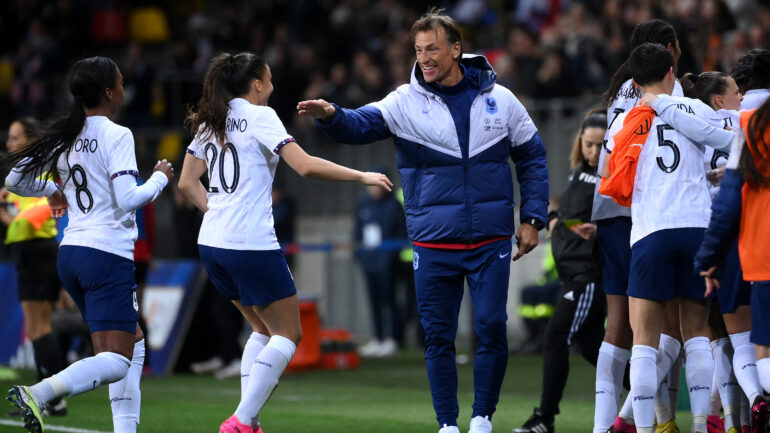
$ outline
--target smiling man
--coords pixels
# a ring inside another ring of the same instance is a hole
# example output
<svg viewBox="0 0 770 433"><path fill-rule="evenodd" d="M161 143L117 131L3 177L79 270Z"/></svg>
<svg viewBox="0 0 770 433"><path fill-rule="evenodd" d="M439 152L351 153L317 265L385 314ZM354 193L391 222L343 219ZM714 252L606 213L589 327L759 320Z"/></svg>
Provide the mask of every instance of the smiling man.
<svg viewBox="0 0 770 433"><path fill-rule="evenodd" d="M403 189L408 233L414 244L415 289L421 321L426 332L425 357L433 401L441 433L457 433L458 402L454 344L460 305L466 279L473 304L475 333L478 343L474 366L475 398L470 426L470 433L488 433L492 431L491 418L497 404L507 362L506 310L510 263L533 249L538 244L538 233L546 221L549 192L545 148L535 127L525 109L509 90L495 83L496 75L484 56L463 55L461 33L456 20L432 8L411 27L417 61L408 84L402 85L382 100L354 110L345 109L323 100L302 101L297 106L298 112L316 118L318 126L335 141L353 144L364 144L389 138L394 140ZM515 231L512 175L508 159L514 161L521 194L520 227ZM519 250L511 255L514 232Z"/></svg>

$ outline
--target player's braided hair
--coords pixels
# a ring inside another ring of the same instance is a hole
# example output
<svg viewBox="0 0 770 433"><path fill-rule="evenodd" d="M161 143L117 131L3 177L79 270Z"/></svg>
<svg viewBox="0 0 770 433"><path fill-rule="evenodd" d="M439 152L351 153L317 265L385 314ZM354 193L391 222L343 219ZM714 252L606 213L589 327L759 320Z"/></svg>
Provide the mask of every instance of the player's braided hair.
<svg viewBox="0 0 770 433"><path fill-rule="evenodd" d="M27 146L12 153L3 155L2 160L7 163L15 163L25 158L30 158L25 162L21 163L19 167L21 172L25 174L31 174L31 179L40 177L49 170L56 176L56 163L62 154L70 151L75 140L83 128L86 120L85 108L93 108L99 105L105 97L105 90L114 88L117 80L118 68L114 61L106 57L97 56L78 61L70 70L68 81L70 92L73 97L73 102L64 114L54 119L38 131L34 140Z"/></svg>
<svg viewBox="0 0 770 433"><path fill-rule="evenodd" d="M770 98L764 102L764 103L751 117L748 123L746 133L746 139L741 154L738 167L746 182L751 188L770 187Z"/></svg>
<svg viewBox="0 0 770 433"><path fill-rule="evenodd" d="M219 54L210 61L205 75L201 98L197 104L197 111L192 107L188 107L188 115L185 121L186 125L191 129L193 135L200 134L199 138L204 141L214 138L219 144L224 145L226 138L226 121L229 110L229 100L247 94L250 86L255 79L263 79L267 69L267 63L258 55L246 52L234 55L227 53Z"/></svg>
<svg viewBox="0 0 770 433"><path fill-rule="evenodd" d="M751 49L739 59L731 74L743 94L750 90L770 88L770 50L764 49Z"/></svg>
<svg viewBox="0 0 770 433"><path fill-rule="evenodd" d="M657 19L653 19L639 24L635 28L630 41L631 49L633 49L644 43L653 43L662 45L667 48L670 43L672 47L676 46L677 40L676 32L671 24L665 21ZM624 82L631 78L630 66L627 59L611 77L610 85L603 96L604 102L608 105L612 104L616 97Z"/></svg>

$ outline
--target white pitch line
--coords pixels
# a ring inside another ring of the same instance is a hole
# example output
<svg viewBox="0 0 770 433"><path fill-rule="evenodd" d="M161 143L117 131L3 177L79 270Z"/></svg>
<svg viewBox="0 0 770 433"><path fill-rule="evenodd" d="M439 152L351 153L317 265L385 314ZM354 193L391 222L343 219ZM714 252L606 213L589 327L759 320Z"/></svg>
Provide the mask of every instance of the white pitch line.
<svg viewBox="0 0 770 433"><path fill-rule="evenodd" d="M70 433L109 433L95 430L93 430L52 425L48 424L45 424L46 431L52 431ZM0 425L6 425L11 426L24 427L24 422L18 421L4 420L0 419Z"/></svg>

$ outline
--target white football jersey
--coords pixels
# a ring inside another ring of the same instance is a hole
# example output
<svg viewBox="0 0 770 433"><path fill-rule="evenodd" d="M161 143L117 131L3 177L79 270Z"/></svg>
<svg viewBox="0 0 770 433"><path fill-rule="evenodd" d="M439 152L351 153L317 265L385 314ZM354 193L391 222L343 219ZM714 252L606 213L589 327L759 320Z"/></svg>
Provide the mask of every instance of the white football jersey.
<svg viewBox="0 0 770 433"><path fill-rule="evenodd" d="M71 245L89 247L115 254L133 260L134 243L138 233L135 221L135 211L126 212L119 207L115 197L112 179L121 176L138 177L134 140L131 132L128 128L115 124L105 116L88 116L83 129L76 139L69 153L64 152L57 162L57 169L63 183L63 190L68 203L68 226L65 228L61 245Z"/></svg>
<svg viewBox="0 0 770 433"><path fill-rule="evenodd" d="M207 162L209 183L208 198L208 209L204 216L198 239L198 244L219 248L239 250L274 250L280 248L274 228L271 193L275 171L279 161L278 150L284 145L295 140L288 134L274 110L270 107L253 105L241 97L229 101L230 109L227 119L226 144L216 143L213 136L204 142L197 135L188 148L188 152Z"/></svg>
<svg viewBox="0 0 770 433"><path fill-rule="evenodd" d="M744 98L741 104L741 110L751 110L759 108L770 96L770 89L755 89L749 91L744 94ZM726 166L729 169L737 169L739 164L741 153L745 139L744 134L738 134L739 136L733 142L731 146L730 155ZM736 125L740 128L739 116ZM739 128L733 128L737 130Z"/></svg>
<svg viewBox="0 0 770 433"><path fill-rule="evenodd" d="M703 104L707 109L695 108L696 116L708 122L716 127L727 128L737 131L739 130L739 116L738 111L721 109L714 111L707 105ZM726 165L729 155L729 153L706 146L704 156L704 168L706 172L717 169ZM719 191L719 186L708 182L708 186L711 198L713 199Z"/></svg>
<svg viewBox="0 0 770 433"><path fill-rule="evenodd" d="M711 200L706 184L705 173L703 169L704 146L692 142L656 116L651 126L650 132L639 156L631 205L632 228L631 233L631 245L650 234L663 229L708 227ZM607 147L610 153L614 146L613 137L621 128L626 116L621 113L611 129ZM681 110L694 114L692 98L676 97L677 107Z"/></svg>
<svg viewBox="0 0 770 433"><path fill-rule="evenodd" d="M626 113L636 106L642 95L640 91L634 86L632 80L628 79L621 87L612 103L607 109L608 128L604 138L604 144L600 152L599 163L598 167L603 167L604 159L607 152L607 144L610 138L610 130L615 124L618 118L622 113ZM631 211L626 207L621 206L614 202L611 198L598 193L598 182L595 189L592 213L592 219L593 221L620 216L631 216ZM672 95L675 96L683 96L683 89L677 79ZM621 129L619 127L615 133Z"/></svg>

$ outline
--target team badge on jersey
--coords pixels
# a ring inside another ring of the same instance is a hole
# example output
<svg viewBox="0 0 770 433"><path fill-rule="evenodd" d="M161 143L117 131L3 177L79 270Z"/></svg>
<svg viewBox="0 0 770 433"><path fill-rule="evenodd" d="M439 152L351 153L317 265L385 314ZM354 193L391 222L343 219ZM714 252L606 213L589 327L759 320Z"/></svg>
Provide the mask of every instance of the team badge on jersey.
<svg viewBox="0 0 770 433"><path fill-rule="evenodd" d="M493 114L497 113L498 109L496 101L493 97L487 97L485 101L486 103L486 111L491 114Z"/></svg>

